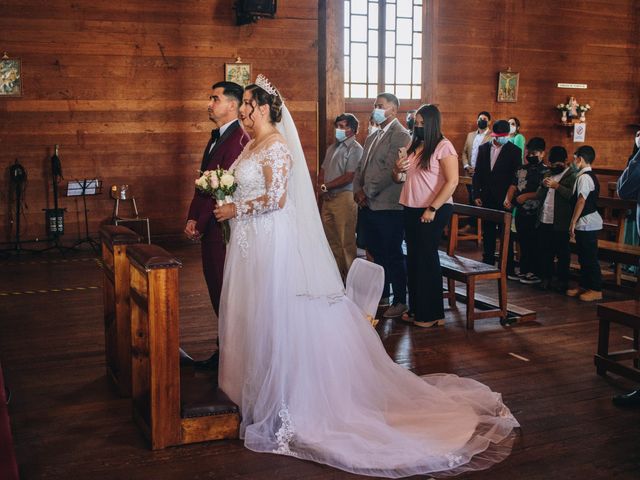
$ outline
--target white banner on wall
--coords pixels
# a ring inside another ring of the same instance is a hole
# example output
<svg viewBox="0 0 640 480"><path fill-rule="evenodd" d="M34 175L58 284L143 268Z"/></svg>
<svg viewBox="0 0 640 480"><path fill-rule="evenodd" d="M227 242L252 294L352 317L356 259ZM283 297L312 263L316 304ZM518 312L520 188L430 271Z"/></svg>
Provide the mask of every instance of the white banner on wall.
<svg viewBox="0 0 640 480"><path fill-rule="evenodd" d="M574 132L573 141L574 143L578 143L585 142L586 132L586 123L576 123L574 126Z"/></svg>

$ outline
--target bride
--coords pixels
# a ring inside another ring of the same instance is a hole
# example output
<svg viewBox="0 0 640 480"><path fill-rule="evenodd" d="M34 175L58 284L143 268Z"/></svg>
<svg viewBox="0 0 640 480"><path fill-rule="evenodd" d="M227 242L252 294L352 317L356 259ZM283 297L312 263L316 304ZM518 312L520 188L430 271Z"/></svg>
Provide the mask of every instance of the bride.
<svg viewBox="0 0 640 480"><path fill-rule="evenodd" d="M250 450L288 455L329 465L353 473L394 478L427 473L446 475L487 468L508 456L514 428L520 426L497 394L476 381L445 374L419 377L393 362L361 310L345 295L342 281L323 231L308 170L295 125L277 89L261 75L245 91L239 117L252 138L233 166L238 184L233 203L215 209L217 221L231 220L231 233L224 272L219 327L221 350L218 385L241 409L240 435Z"/></svg>

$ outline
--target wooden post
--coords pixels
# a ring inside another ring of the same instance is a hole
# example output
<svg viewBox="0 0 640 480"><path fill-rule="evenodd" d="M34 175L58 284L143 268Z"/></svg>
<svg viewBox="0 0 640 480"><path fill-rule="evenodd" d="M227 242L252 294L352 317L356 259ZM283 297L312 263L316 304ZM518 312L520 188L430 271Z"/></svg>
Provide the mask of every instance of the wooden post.
<svg viewBox="0 0 640 480"><path fill-rule="evenodd" d="M228 438L237 438L239 427L239 409L208 379L202 381L193 375L184 380L181 376L179 357L178 268L182 267L180 261L158 246L139 244L130 247L127 252L130 264L131 333L132 337L132 393L134 418L150 441L153 450L181 444Z"/></svg>
<svg viewBox="0 0 640 480"><path fill-rule="evenodd" d="M119 394L126 397L131 395L131 340L129 286L129 262L126 255L127 246L141 242L139 235L124 226L105 225L100 228L100 236L102 245L103 287L103 298L105 337L105 351L107 376L115 386Z"/></svg>
<svg viewBox="0 0 640 480"><path fill-rule="evenodd" d="M180 379L178 313L178 269L182 264L159 246L151 245L137 245L128 249L127 253L130 263L131 324L132 340L132 390L134 417L151 442L152 449L159 449L180 443Z"/></svg>

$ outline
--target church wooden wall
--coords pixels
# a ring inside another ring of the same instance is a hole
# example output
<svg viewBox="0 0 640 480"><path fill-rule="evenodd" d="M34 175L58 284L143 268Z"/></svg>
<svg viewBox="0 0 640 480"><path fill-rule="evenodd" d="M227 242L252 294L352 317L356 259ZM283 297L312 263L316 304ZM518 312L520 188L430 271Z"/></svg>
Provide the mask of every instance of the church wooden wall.
<svg viewBox="0 0 640 480"><path fill-rule="evenodd" d="M28 171L27 205L22 238L44 237L44 208L53 206L49 175L53 144L59 144L64 176L63 191L68 180L97 176L104 181L105 190L101 196L88 198L92 233L97 231L99 223L110 220L113 204L108 191L110 184L128 183L136 194L141 212L151 218L152 234L175 233L183 229L194 180L212 125L206 113L211 84L223 79L224 62L233 62L237 55L253 66L253 77L262 71L280 88L298 125L310 168L315 172L317 157L318 41L318 3L310 0L279 2L277 20L264 19L253 25L236 27L232 0L133 0L110 2L91 0L4 0L0 20L0 49L22 59L23 97L0 99L0 166L4 174L0 188L0 241L9 237L7 168L17 157ZM76 199L62 198L60 204L67 209L64 243L76 240L82 227L81 204Z"/></svg>
<svg viewBox="0 0 640 480"><path fill-rule="evenodd" d="M640 127L640 14L637 0L627 0L558 2L553 0L425 0L426 20L425 51L433 60L423 62L423 100L438 104L443 114L444 132L454 143L457 149L461 150L467 133L474 129L478 111L489 110L493 119L517 116L522 124L522 132L526 137L543 136L549 145L563 145L571 154L579 144L574 144L568 128L559 125L560 115L554 105L566 102L569 95L574 95L580 103L589 103L593 108L587 115L586 143L595 147L597 153L596 166L622 168L631 152L634 132ZM508 68L521 73L517 103L496 103L498 72ZM356 111L361 121L366 122L374 101L351 100L346 103L347 111ZM588 90L568 90L555 87L559 83L588 83ZM401 109L415 108L415 103L405 102Z"/></svg>

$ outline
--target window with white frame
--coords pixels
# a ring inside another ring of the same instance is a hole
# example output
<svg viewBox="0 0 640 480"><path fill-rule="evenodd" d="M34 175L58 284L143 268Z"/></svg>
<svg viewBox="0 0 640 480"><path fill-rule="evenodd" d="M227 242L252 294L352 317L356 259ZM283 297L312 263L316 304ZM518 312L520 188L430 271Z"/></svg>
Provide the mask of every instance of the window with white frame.
<svg viewBox="0 0 640 480"><path fill-rule="evenodd" d="M344 93L346 98L374 98L381 91L392 93L402 99L421 99L422 41L422 0L344 0Z"/></svg>

